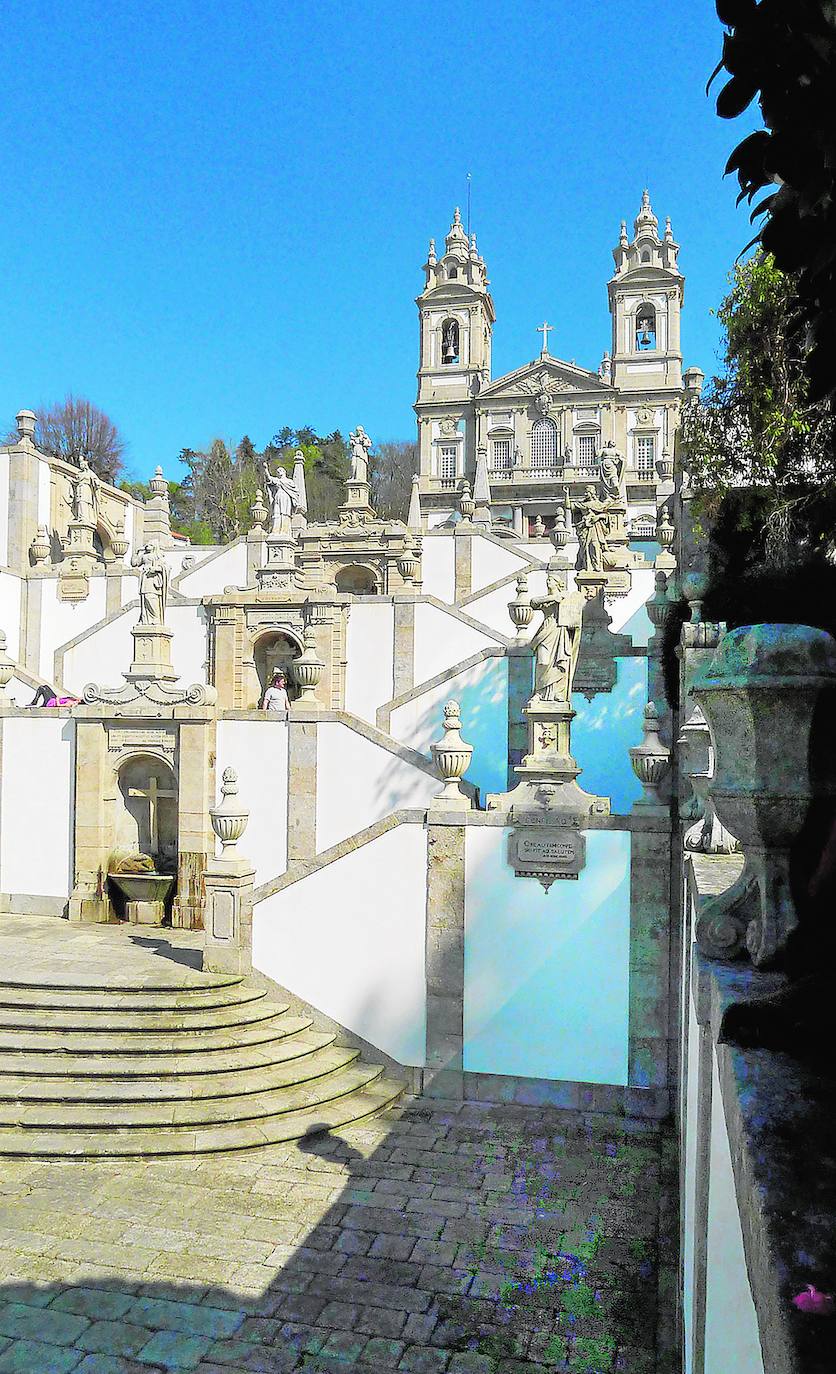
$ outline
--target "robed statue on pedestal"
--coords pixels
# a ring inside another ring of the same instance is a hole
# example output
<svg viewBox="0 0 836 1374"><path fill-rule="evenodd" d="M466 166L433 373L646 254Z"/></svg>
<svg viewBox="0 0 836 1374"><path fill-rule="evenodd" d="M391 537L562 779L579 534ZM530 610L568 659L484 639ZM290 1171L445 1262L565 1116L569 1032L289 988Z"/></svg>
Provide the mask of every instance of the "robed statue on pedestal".
<svg viewBox="0 0 836 1374"><path fill-rule="evenodd" d="M531 600L532 607L543 612L543 623L530 641L535 653L534 681L535 696L542 701L569 702L580 649L581 630L585 600L581 593L567 590L562 579L551 575L547 579L547 592L545 597Z"/></svg>
<svg viewBox="0 0 836 1374"><path fill-rule="evenodd" d="M145 626L164 627L168 590L169 576L167 566L158 542L152 541L144 546L132 559L132 566L140 569L139 589L140 609L139 624Z"/></svg>

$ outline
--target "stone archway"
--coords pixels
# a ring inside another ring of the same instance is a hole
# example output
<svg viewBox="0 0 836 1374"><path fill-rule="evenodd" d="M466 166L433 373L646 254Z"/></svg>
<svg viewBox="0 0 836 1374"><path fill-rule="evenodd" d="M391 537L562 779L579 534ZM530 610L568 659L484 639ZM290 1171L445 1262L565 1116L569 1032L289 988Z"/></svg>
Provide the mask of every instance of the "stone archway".
<svg viewBox="0 0 836 1374"><path fill-rule="evenodd" d="M340 568L334 579L337 591L341 593L351 593L357 595L375 595L380 591L379 578L375 571L366 565L353 563Z"/></svg>
<svg viewBox="0 0 836 1374"><path fill-rule="evenodd" d="M157 871L176 873L178 857L178 790L176 777L171 767L161 759L152 755L131 755L120 765L117 776L118 792L121 804L117 809L115 833L116 848L122 852L149 854L154 861Z"/></svg>
<svg viewBox="0 0 836 1374"><path fill-rule="evenodd" d="M253 658L259 685L259 703L275 669L280 669L285 673L289 697L294 698L298 693L291 672L293 661L301 655L302 645L289 631L271 631L261 636L256 642L253 649Z"/></svg>

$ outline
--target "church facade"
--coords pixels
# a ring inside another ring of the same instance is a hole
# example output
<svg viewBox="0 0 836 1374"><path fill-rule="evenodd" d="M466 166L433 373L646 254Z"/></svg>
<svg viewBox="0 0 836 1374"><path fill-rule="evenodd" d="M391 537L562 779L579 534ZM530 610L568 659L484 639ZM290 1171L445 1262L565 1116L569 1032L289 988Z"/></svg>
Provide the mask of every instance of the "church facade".
<svg viewBox="0 0 836 1374"><path fill-rule="evenodd" d="M614 254L615 270L607 285L612 340L596 372L550 355L547 324L542 325L543 345L538 357L496 380L492 377L491 350L495 311L484 258L479 253L474 234L469 240L457 208L440 256L432 239L424 269L426 286L417 299L420 323L420 355L416 409L420 460L420 501L427 529L454 519L462 494L488 481L493 527L510 526L518 537L550 529L558 506L570 503L598 476L602 450L613 443L625 459L631 522L656 521L658 483L670 476L680 409L686 396L699 396L704 374L694 366L683 373L680 328L685 285L669 218L662 234L645 189L630 239L624 220Z"/></svg>

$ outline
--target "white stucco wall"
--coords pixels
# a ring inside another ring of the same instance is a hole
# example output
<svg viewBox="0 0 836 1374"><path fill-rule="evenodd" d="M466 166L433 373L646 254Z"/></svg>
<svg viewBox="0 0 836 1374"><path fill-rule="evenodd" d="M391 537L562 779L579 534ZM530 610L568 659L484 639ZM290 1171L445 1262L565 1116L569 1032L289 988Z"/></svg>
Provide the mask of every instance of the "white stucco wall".
<svg viewBox="0 0 836 1374"><path fill-rule="evenodd" d="M713 1055L710 1169L708 1216L705 1353L704 1374L727 1374L731 1369L737 1374L765 1374L759 1338L756 1313L747 1274L739 1213L735 1192L731 1157L722 1104L716 1059Z"/></svg>
<svg viewBox="0 0 836 1374"><path fill-rule="evenodd" d="M517 877L507 860L509 828L469 827L466 834L464 1069L474 1071L616 1085L627 1083L630 901L629 896L630 836L626 831L586 831L587 864L576 881L556 881L547 893L536 878Z"/></svg>
<svg viewBox="0 0 836 1374"><path fill-rule="evenodd" d="M427 528L432 529L442 524L449 519L452 514L452 510L433 510L427 514Z"/></svg>
<svg viewBox="0 0 836 1374"><path fill-rule="evenodd" d="M516 578L512 577L500 587L474 599L462 607L466 614L484 624L487 628L509 637L516 637L516 628L511 620L508 610L508 604L516 598ZM528 592L531 597L544 596L546 589L546 572L541 568L528 573ZM530 638L541 622L540 614L535 614L526 633L526 638Z"/></svg>
<svg viewBox="0 0 836 1374"><path fill-rule="evenodd" d="M72 818L74 727L72 719L57 716L9 717L2 721L2 762L0 766L0 890L4 893L68 897L71 886Z"/></svg>
<svg viewBox="0 0 836 1374"><path fill-rule="evenodd" d="M632 571L632 585L630 591L626 597L613 598L607 601L607 609L612 619L611 631L630 634L635 645L646 646L649 636L652 632L652 626L644 608L646 601L653 596L655 589L655 573L653 568Z"/></svg>
<svg viewBox="0 0 836 1374"><path fill-rule="evenodd" d="M441 789L439 780L358 733L342 722L322 722L317 730L317 818L316 823L317 853L322 851L401 808L422 807Z"/></svg>
<svg viewBox="0 0 836 1374"><path fill-rule="evenodd" d="M115 617L100 626L64 655L63 683L68 690L78 694L87 683L95 682L106 685L118 685L132 661L134 645L131 629L138 621L138 606L128 607ZM203 607L175 605L167 607L166 621L173 633L171 662L183 685L206 681L207 640Z"/></svg>
<svg viewBox="0 0 836 1374"><path fill-rule="evenodd" d="M524 570L527 566L527 562L514 551L513 545L507 547L480 536L476 536L471 539L471 590L475 591L511 573Z"/></svg>
<svg viewBox="0 0 836 1374"><path fill-rule="evenodd" d="M58 578L51 578L42 580L40 665L39 670L42 677L51 682L55 675L54 657L56 649L65 644L104 618L106 601L106 578L97 576L90 578L90 590L86 599L76 603L60 601L58 597ZM101 680L102 660L98 659L98 670L84 681Z"/></svg>
<svg viewBox="0 0 836 1374"><path fill-rule="evenodd" d="M246 542L238 542L228 546L216 557L207 560L200 565L183 573L178 583L178 590L186 597L200 597L223 592L226 586L246 587L247 578L247 551ZM193 555L195 550L189 550Z"/></svg>
<svg viewBox="0 0 836 1374"><path fill-rule="evenodd" d="M8 453L0 450L0 564L8 564L8 522L10 461Z"/></svg>
<svg viewBox="0 0 836 1374"><path fill-rule="evenodd" d="M426 833L420 824L403 824L254 906L253 953L255 968L404 1064L423 1065L425 1058L426 1030L425 972Z"/></svg>
<svg viewBox="0 0 836 1374"><path fill-rule="evenodd" d="M242 804L250 812L247 828L239 844L240 853L254 865L256 886L269 881L285 872L287 865L288 728L286 720L265 718L258 720L219 720L217 730L217 775L219 780L225 768L232 767L238 773L239 794Z"/></svg>
<svg viewBox="0 0 836 1374"><path fill-rule="evenodd" d="M0 627L6 634L8 654L14 659L19 658L19 646L22 579L10 573L0 571Z"/></svg>
<svg viewBox="0 0 836 1374"><path fill-rule="evenodd" d="M545 563L554 555L554 548L550 540L543 539L541 540L526 540L518 543L514 543L513 547L516 551L541 560Z"/></svg>
<svg viewBox="0 0 836 1374"><path fill-rule="evenodd" d="M496 640L494 636L475 629L463 622L453 614L430 604L418 602L415 607L414 680L417 685L452 667L485 647L496 646Z"/></svg>
<svg viewBox="0 0 836 1374"><path fill-rule="evenodd" d="M350 608L347 635L346 710L371 723L375 724L377 708L393 696L393 602L381 599L372 601L356 602Z"/></svg>
<svg viewBox="0 0 836 1374"><path fill-rule="evenodd" d="M455 536L451 533L424 539L423 544L422 569L422 589L424 593L435 596L444 602L453 603L455 596Z"/></svg>

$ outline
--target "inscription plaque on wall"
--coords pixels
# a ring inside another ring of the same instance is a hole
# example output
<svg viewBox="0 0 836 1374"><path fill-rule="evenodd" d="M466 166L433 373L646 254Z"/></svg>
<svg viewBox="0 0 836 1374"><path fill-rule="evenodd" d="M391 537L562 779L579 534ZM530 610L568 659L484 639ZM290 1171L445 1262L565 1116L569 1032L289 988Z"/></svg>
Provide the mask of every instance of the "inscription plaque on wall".
<svg viewBox="0 0 836 1374"><path fill-rule="evenodd" d="M576 829L540 825L536 827L519 827L513 830L509 838L509 861L517 876L531 876L539 879L547 891L555 880L576 880L585 865L585 837Z"/></svg>

